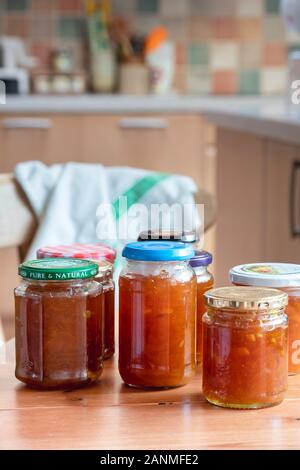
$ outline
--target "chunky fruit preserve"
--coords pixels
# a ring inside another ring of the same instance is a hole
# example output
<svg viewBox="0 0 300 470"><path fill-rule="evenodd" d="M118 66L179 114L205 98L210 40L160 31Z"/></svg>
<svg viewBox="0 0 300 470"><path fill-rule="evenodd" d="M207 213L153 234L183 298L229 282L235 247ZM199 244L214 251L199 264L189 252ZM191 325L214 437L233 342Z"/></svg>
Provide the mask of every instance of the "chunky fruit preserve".
<svg viewBox="0 0 300 470"><path fill-rule="evenodd" d="M23 279L22 283L15 290L16 348L16 377L23 382L33 387L49 389L56 389L82 386L93 382L99 378L102 372L104 348L103 337L103 290L101 285L93 280L98 271L98 266L92 262L80 260L65 260L46 259L27 262L20 266L19 272Z"/></svg>
<svg viewBox="0 0 300 470"><path fill-rule="evenodd" d="M248 287L226 288L214 289L205 294L207 306L207 312L203 318L203 393L207 400L216 405L234 408L259 408L278 404L283 400L287 387L288 363L288 324L284 309L287 302L287 295L274 289L260 289Z"/></svg>

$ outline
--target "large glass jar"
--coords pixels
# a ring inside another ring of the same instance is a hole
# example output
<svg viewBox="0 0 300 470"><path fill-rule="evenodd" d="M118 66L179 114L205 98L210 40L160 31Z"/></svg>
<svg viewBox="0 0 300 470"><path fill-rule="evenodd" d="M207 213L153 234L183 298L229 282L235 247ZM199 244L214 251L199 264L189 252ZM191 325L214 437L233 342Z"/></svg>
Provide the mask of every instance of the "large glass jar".
<svg viewBox="0 0 300 470"><path fill-rule="evenodd" d="M119 371L124 382L129 385L143 388L152 387L163 388L174 387L186 384L194 374L195 368L195 334L196 312L196 277L188 262L195 252L191 247L182 243L168 242L140 242L127 245L123 252L123 256L127 259L127 263L120 275L119 287Z"/></svg>
<svg viewBox="0 0 300 470"><path fill-rule="evenodd" d="M205 251L196 251L194 257L190 261L190 266L193 268L197 278L197 325L196 332L197 330L196 341L196 355L197 363L200 364L202 363L202 318L206 310L204 298L204 293L211 289L213 287L214 281L213 275L209 272L208 268L212 262L212 255Z"/></svg>
<svg viewBox="0 0 300 470"><path fill-rule="evenodd" d="M101 283L103 287L104 301L104 360L113 356L115 349L115 287L113 279L113 266L116 256L116 252L113 248L101 243L87 244L75 243L70 245L48 246L40 248L37 252L37 259L50 258L65 258L88 259L98 264L99 270L96 280Z"/></svg>
<svg viewBox="0 0 300 470"><path fill-rule="evenodd" d="M207 312L203 317L203 393L206 399L212 404L230 408L261 408L278 404L283 400L287 387L288 365L288 321L284 310L288 300L286 294L278 290L249 287L227 287L209 290L205 295L207 307Z"/></svg>
<svg viewBox="0 0 300 470"><path fill-rule="evenodd" d="M24 262L19 268L19 273L23 280L15 290L16 378L30 386L43 389L60 389L73 388L91 383L97 380L102 373L104 348L103 339L103 287L93 279L99 270L97 264L85 260L65 259L45 259Z"/></svg>
<svg viewBox="0 0 300 470"><path fill-rule="evenodd" d="M300 374L300 265L284 263L257 263L255 264L247 264L234 267L230 271L230 279L234 285L268 287L280 289L288 294L288 305L286 311L288 316L289 322L289 375Z"/></svg>

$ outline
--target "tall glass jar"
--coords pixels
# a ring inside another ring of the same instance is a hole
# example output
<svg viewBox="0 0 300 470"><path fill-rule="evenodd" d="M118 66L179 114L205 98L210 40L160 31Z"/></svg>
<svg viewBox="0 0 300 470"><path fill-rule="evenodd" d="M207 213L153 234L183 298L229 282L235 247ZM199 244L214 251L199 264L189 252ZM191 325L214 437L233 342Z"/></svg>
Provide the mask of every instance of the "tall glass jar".
<svg viewBox="0 0 300 470"><path fill-rule="evenodd" d="M208 291L205 295L207 307L207 312L203 317L203 394L208 401L215 405L231 408L261 408L275 405L283 401L287 388L288 364L288 322L285 310L287 303L287 295L279 290L248 287L225 287Z"/></svg>
<svg viewBox="0 0 300 470"><path fill-rule="evenodd" d="M85 244L75 243L70 245L48 246L40 248L37 252L37 259L50 258L65 258L88 259L98 264L99 270L96 280L101 283L103 287L104 301L104 360L113 356L115 349L115 287L113 279L113 266L116 256L116 252L113 248L101 243Z"/></svg>
<svg viewBox="0 0 300 470"><path fill-rule="evenodd" d="M257 263L255 264L247 264L234 267L230 271L230 278L233 284L237 285L263 287L269 287L279 289L288 294L288 305L286 310L289 321L289 375L300 374L300 265L285 263Z"/></svg>
<svg viewBox="0 0 300 470"><path fill-rule="evenodd" d="M202 363L202 318L206 310L204 298L204 294L213 287L214 281L213 275L209 272L208 268L212 262L212 255L205 251L196 251L194 257L190 261L190 266L193 268L197 278L197 324L196 347L196 355L197 363L200 364Z"/></svg>
<svg viewBox="0 0 300 470"><path fill-rule="evenodd" d="M43 389L57 389L74 388L94 382L99 378L102 372L104 348L103 339L103 301L102 286L93 279L98 271L98 266L94 263L85 260L65 259L44 259L24 262L19 268L19 274L22 278L22 282L15 290L16 375L17 379L32 387Z"/></svg>
<svg viewBox="0 0 300 470"><path fill-rule="evenodd" d="M119 369L121 377L125 383L132 386L145 388L150 387L162 388L175 387L186 384L194 374L195 368L195 334L196 312L196 277L188 262L195 252L191 247L182 243L168 242L140 242L127 245L123 252L123 256L127 259L127 263L120 275L119 287Z"/></svg>

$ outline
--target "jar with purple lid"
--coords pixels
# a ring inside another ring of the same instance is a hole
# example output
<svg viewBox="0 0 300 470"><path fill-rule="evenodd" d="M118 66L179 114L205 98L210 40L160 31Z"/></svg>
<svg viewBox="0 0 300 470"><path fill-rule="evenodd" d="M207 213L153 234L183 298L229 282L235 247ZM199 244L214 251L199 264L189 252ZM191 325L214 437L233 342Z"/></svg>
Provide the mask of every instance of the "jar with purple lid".
<svg viewBox="0 0 300 470"><path fill-rule="evenodd" d="M194 257L190 261L190 266L194 269L197 279L197 325L196 348L196 353L197 363L200 364L202 363L202 318L206 310L204 299L204 294L214 286L214 280L213 276L208 269L212 262L212 256L209 252L203 251L196 251Z"/></svg>

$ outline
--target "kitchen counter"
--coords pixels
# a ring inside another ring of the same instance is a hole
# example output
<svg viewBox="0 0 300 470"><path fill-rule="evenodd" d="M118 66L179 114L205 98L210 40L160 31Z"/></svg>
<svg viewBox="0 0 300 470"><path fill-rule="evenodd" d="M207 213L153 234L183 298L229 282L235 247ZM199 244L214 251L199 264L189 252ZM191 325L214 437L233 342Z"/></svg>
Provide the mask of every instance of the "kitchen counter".
<svg viewBox="0 0 300 470"><path fill-rule="evenodd" d="M21 385L14 377L13 365L0 365L0 449L83 449L186 449L299 449L300 435L299 411L300 399L300 376L289 377L289 389L286 400L278 406L259 410L241 411L218 408L207 403L201 393L201 378L198 374L189 385L169 390L151 391L144 391L128 387L123 384L118 373L116 360L105 361L104 373L98 384L87 388L68 392L60 391L41 392L32 390Z"/></svg>
<svg viewBox="0 0 300 470"><path fill-rule="evenodd" d="M6 105L0 105L0 114L32 114L37 115L53 113L58 114L126 114L148 113L152 114L163 113L200 113L209 121L220 127L253 133L257 135L300 144L300 104L299 108L299 116L287 113L284 98L246 97L214 97L180 96L159 97L147 96L140 97L111 95L84 95L75 97L68 96L58 97L53 96L45 97L38 96L8 97Z"/></svg>

